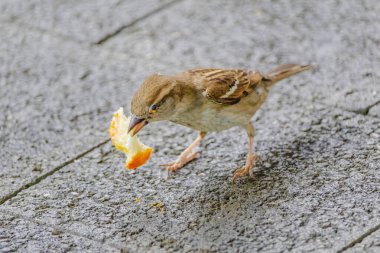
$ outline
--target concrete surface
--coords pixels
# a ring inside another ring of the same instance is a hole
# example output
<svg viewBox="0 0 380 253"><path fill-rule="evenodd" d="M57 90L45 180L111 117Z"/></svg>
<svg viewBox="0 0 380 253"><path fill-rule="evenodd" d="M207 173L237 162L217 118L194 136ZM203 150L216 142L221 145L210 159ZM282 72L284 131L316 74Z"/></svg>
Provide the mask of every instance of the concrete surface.
<svg viewBox="0 0 380 253"><path fill-rule="evenodd" d="M40 223L31 222L24 218L18 218L9 214L0 214L0 228L1 252L12 252L16 251L23 252L74 252L72 251L81 252L114 252L118 248L104 245L85 238L57 230L50 226L46 226Z"/></svg>
<svg viewBox="0 0 380 253"><path fill-rule="evenodd" d="M380 207L379 203L380 129L379 41L380 6L373 1L322 1L318 2L265 1L152 1L143 3L138 1L6 1L1 1L0 28L2 37L0 44L0 196L0 251L39 252L53 251L94 252L257 252L375 252L379 249ZM158 165L172 160L197 136L191 130L165 122L149 125L141 134L141 139L156 149L150 162L133 173L123 170L124 157L108 144L106 130L113 111L123 105L127 111L131 95L147 74L154 72L171 73L192 67L207 66L257 68L265 71L285 62L313 63L318 66L314 71L300 75L278 85L254 120L257 131L256 149L264 162L256 166L257 181L246 180L235 186L229 180L233 171L244 164L247 140L243 130L233 129L208 136L202 146L203 152L200 158L169 178Z"/></svg>
<svg viewBox="0 0 380 253"><path fill-rule="evenodd" d="M99 43L108 36L116 32L122 27L128 27L140 19L150 15L175 2L168 0L152 0L144 1L143 5L141 1L135 0L124 1L118 0L71 0L67 1L53 0L33 0L29 1L15 0L3 0L0 4L0 20L18 23L28 27L34 27L44 31L48 31L52 33L58 34L66 38L74 39L81 42L94 44Z"/></svg>

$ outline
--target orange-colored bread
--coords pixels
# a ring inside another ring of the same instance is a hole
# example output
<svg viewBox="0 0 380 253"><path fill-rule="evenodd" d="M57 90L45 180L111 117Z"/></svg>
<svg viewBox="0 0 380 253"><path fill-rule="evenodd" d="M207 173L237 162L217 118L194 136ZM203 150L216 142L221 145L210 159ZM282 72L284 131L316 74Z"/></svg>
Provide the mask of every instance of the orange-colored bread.
<svg viewBox="0 0 380 253"><path fill-rule="evenodd" d="M123 108L121 108L116 112L115 112L110 125L109 129L109 133L112 142L116 149L120 150L127 155L127 159L125 165L127 169L131 170L143 165L148 161L150 157L152 152L152 148L141 143L135 134L132 138L127 132L130 120L130 118L128 118L124 115Z"/></svg>

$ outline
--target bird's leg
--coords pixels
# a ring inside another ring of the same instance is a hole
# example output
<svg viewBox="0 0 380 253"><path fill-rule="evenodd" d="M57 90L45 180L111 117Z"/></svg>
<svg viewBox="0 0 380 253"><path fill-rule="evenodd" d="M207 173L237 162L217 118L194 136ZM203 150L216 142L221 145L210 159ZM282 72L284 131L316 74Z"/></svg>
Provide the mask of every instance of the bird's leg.
<svg viewBox="0 0 380 253"><path fill-rule="evenodd" d="M175 162L167 166L168 171L175 171L181 168L191 161L194 160L199 152L193 152L193 149L199 145L204 138L206 134L206 132L200 132L198 136L194 142L187 148L183 151Z"/></svg>
<svg viewBox="0 0 380 253"><path fill-rule="evenodd" d="M246 160L245 166L241 168L236 170L234 173L232 180L234 183L240 178L245 176L249 176L253 166L254 166L255 162L255 161L258 157L254 153L253 145L254 139L254 128L252 124L250 122L247 128L247 131L249 139L249 145L248 152Z"/></svg>

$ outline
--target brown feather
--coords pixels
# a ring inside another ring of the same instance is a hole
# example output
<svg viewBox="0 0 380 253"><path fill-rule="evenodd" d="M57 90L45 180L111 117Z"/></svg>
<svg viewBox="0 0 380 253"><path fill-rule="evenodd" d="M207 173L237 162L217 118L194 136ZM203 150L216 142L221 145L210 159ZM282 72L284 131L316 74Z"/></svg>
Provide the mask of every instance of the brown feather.
<svg viewBox="0 0 380 253"><path fill-rule="evenodd" d="M188 71L197 78L201 78L200 87L203 91L203 95L210 100L214 102L219 104L232 105L237 103L244 97L248 96L252 92L254 88L261 80L262 76L258 72L248 71L236 69L196 69Z"/></svg>
<svg viewBox="0 0 380 253"><path fill-rule="evenodd" d="M307 65L289 64L284 64L269 72L264 78L265 83L267 87L271 87L272 86L276 83L286 78L306 70L309 70L313 68L311 65Z"/></svg>

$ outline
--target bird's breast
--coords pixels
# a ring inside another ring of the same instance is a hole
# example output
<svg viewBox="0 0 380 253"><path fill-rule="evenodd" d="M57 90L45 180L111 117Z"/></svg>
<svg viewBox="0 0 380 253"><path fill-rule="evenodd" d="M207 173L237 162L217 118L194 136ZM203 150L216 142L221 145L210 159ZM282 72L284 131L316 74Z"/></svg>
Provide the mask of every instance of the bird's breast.
<svg viewBox="0 0 380 253"><path fill-rule="evenodd" d="M186 110L181 113L176 115L170 121L186 126L199 131L212 132L225 130L237 126L246 126L250 121L255 112L261 107L267 96L267 92L260 87L259 89L243 99L238 103L234 105L226 105L216 104L206 99L200 99Z"/></svg>
<svg viewBox="0 0 380 253"><path fill-rule="evenodd" d="M235 126L240 126L245 125L249 121L253 114L242 111L238 113L234 110L217 108L221 106L211 106L203 106L198 108L194 108L185 112L171 121L191 128L196 130L208 132L219 131L225 130Z"/></svg>

